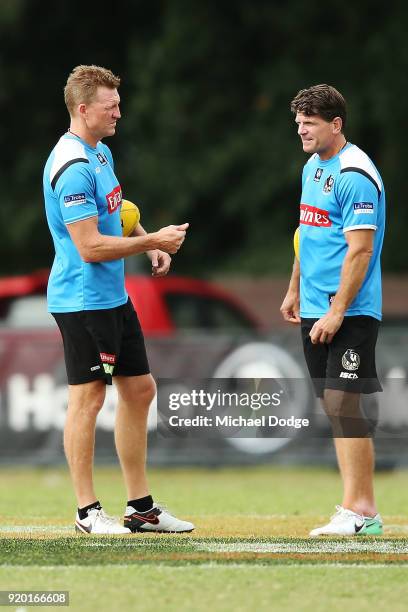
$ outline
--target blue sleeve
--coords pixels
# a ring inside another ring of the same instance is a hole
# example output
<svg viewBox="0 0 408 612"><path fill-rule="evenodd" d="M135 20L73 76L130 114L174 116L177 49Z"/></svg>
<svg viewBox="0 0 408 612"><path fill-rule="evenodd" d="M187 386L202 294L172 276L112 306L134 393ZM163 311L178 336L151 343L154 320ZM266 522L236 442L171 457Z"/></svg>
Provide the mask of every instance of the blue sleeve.
<svg viewBox="0 0 408 612"><path fill-rule="evenodd" d="M379 198L379 194L377 188L369 178L359 172L353 171L348 171L340 174L337 184L337 190L336 195L341 207L343 222L343 231L360 228L363 229L377 229L377 219Z"/></svg>
<svg viewBox="0 0 408 612"><path fill-rule="evenodd" d="M60 208L64 223L67 224L86 219L98 215L97 206L95 200L95 186L94 179L87 165L80 163L75 163L65 170L58 180L55 188L55 192Z"/></svg>

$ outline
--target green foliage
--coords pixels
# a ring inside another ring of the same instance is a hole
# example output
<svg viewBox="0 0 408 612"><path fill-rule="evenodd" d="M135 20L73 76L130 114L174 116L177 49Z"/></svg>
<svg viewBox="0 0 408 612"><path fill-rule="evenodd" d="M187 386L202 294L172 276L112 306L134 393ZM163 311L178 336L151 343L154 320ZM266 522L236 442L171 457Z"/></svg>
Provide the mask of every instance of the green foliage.
<svg viewBox="0 0 408 612"><path fill-rule="evenodd" d="M290 270L292 233L297 224L301 168L306 158L300 148L288 103L300 88L319 82L331 82L343 92L349 103L348 138L366 150L381 170L388 194L388 229L383 260L386 271L406 271L408 254L391 246L402 241L408 218L408 210L402 198L405 177L400 165L406 149L403 129L408 72L408 47L405 42L408 7L399 0L391 8L376 0L363 0L350 11L341 11L333 0L325 4L292 0L289 4L247 0L193 3L183 0L122 2L96 8L76 0L69 3L69 12L56 9L50 0L3 2L0 7L0 72L4 86L0 92L4 122L0 136L4 159L1 167L3 188L0 224L0 252L4 272L50 265L53 251L43 213L41 178L43 165L53 145L69 124L61 93L69 70L78 63L96 63L107 66L122 76L121 92L123 115L116 137L109 141L125 196L141 203L144 226L151 230L170 223L191 222L191 231L176 265L178 272L213 275L224 272L262 275Z"/></svg>

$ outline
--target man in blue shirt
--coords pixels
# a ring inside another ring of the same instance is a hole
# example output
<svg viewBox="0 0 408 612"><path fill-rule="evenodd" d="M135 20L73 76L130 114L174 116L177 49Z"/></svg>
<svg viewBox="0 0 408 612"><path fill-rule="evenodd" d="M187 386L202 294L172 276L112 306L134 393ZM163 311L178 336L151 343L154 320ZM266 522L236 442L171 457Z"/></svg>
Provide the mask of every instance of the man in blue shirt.
<svg viewBox="0 0 408 612"><path fill-rule="evenodd" d="M322 84L300 91L291 103L304 151L311 156L303 169L300 211L300 241L299 260L295 259L288 291L281 307L285 321L301 325L305 358L318 397L322 398L325 410L331 421L339 465L344 487L343 501L327 525L312 530L310 536L329 535L382 535L382 520L376 509L373 490L374 455L371 425L363 416L360 405L361 395L381 391L375 367L375 348L381 316L381 275L380 260L385 224L385 194L381 177L369 157L360 149L347 141L344 135L346 120L346 104L342 95L333 87Z"/></svg>
<svg viewBox="0 0 408 612"><path fill-rule="evenodd" d="M121 80L109 70L96 66L77 66L68 78L64 93L71 121L69 131L62 136L51 153L44 170L43 184L47 219L55 248L55 257L48 284L48 308L55 318L62 334L69 387L68 407L64 432L64 447L78 503L75 527L81 533L111 534L116 533L128 534L139 531L184 532L194 530L194 524L176 518L154 503L148 489L145 471L148 409L155 394L155 384L149 370L142 331L137 316L124 286L124 257L145 252L151 260L153 276L161 276L168 272L171 260L169 253L176 253L184 241L188 224L166 227L148 235L139 223L131 237L123 237L120 219L122 191L114 170L113 160L109 148L101 142L103 138L114 135L120 117L118 88ZM115 442L128 494L123 526L106 514L96 496L93 484L93 457L96 417L104 402L106 386L114 377L119 399L115 427Z"/></svg>

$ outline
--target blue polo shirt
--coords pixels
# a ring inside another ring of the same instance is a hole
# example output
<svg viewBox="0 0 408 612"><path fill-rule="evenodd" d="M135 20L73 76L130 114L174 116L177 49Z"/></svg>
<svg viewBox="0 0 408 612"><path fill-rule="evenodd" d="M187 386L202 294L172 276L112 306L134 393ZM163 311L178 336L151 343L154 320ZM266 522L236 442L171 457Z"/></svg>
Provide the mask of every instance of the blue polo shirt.
<svg viewBox="0 0 408 612"><path fill-rule="evenodd" d="M65 312L112 308L126 303L128 298L124 284L124 259L92 263L84 262L71 238L67 228L68 224L97 216L98 228L101 234L113 236L122 236L120 213L122 198L121 188L114 172L114 167L111 153L108 147L99 141L95 149L78 137L66 132L60 139L47 160L44 171L43 182L46 215L55 248L55 256L47 289L48 308L49 312Z"/></svg>
<svg viewBox="0 0 408 612"><path fill-rule="evenodd" d="M318 154L314 154L305 165L302 177L302 192L300 208L300 313L302 318L320 318L326 314L339 287L342 267L348 247L345 236L346 232L369 228L375 232L373 252L363 284L346 312L346 316L355 315L368 315L381 320L382 303L380 258L384 235L385 223L385 196L383 183L379 174L373 163L365 153L355 145L348 143L337 155L328 160L321 160Z"/></svg>

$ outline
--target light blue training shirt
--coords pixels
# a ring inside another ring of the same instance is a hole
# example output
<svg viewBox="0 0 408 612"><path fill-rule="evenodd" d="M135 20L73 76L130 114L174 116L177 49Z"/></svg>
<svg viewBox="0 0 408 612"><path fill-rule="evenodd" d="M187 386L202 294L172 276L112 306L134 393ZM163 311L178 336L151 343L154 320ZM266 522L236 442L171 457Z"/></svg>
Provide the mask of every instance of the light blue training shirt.
<svg viewBox="0 0 408 612"><path fill-rule="evenodd" d="M65 133L60 139L47 160L44 171L43 182L46 215L55 248L55 255L47 289L48 308L49 312L68 312L111 308L125 304L128 298L124 284L124 260L120 259L94 263L84 262L70 236L66 225L97 216L99 233L112 236L122 236L120 217L120 209L122 201L121 187L115 175L112 156L108 147L100 142L94 148L78 137L70 133Z"/></svg>
<svg viewBox="0 0 408 612"><path fill-rule="evenodd" d="M321 160L318 154L313 154L304 167L302 178L302 191L300 209L300 313L302 318L320 318L326 314L339 287L342 266L348 247L345 236L347 232L362 229L370 229L375 231L373 252L363 284L346 312L346 316L359 315L368 315L381 320L382 300L380 259L385 227L385 194L381 177L370 158L360 149L348 142L345 147L335 156L328 160Z"/></svg>

